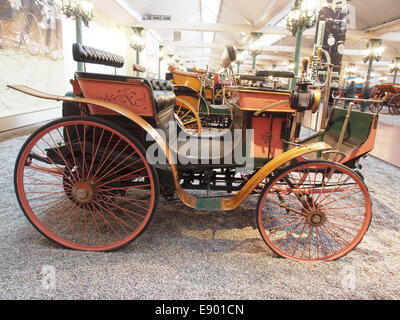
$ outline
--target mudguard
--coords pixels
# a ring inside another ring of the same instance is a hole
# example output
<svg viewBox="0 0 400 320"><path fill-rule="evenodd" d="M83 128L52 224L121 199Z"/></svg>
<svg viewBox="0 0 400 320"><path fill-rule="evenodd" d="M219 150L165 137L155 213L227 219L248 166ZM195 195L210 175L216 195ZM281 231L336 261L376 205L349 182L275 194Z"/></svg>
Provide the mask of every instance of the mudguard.
<svg viewBox="0 0 400 320"><path fill-rule="evenodd" d="M152 137L166 156L172 171L177 194L181 201L189 207L199 210L221 210L226 211L235 209L246 200L246 199L259 184L275 170L290 161L300 156L314 152L328 150L332 148L324 142L319 142L304 146L294 148L276 157L259 170L253 176L235 196L230 198L204 199L196 197L187 193L180 185L178 172L176 164L170 161L173 157L165 140L157 131L157 130L141 117L130 110L113 103L95 99L90 99L77 97L52 95L21 85L8 85L8 87L26 94L40 98L51 100L72 102L97 105L109 109L122 115L129 119L138 125Z"/></svg>

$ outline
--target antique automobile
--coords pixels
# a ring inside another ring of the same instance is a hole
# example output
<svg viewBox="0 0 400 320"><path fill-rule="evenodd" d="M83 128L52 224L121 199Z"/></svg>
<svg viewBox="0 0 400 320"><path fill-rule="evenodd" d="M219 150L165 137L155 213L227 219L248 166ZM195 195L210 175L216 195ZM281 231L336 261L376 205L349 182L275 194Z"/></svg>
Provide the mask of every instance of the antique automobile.
<svg viewBox="0 0 400 320"><path fill-rule="evenodd" d="M174 92L177 98L177 102L175 112L179 117L186 128L201 130L201 127L212 128L222 128L224 129L232 127L232 120L233 116L231 107L226 104L226 97L227 95L225 85L221 88L217 86L212 88L212 92L210 92L210 85L207 85L207 72L196 69L197 72L186 72L178 70L173 67L169 69L172 72L174 85ZM222 59L222 66L226 68L230 67L230 61L236 61L236 51L228 46L224 52ZM229 83L229 79L225 80Z"/></svg>
<svg viewBox="0 0 400 320"><path fill-rule="evenodd" d="M199 69L194 66L193 71L199 74L199 79L203 82L204 92L205 97L210 104L223 104L223 95L224 91L223 87L222 80L219 73L215 72L210 72L208 69L206 70Z"/></svg>
<svg viewBox="0 0 400 320"><path fill-rule="evenodd" d="M384 83L375 86L372 88L373 94L373 99L380 99L384 98L386 100L380 105L379 111L381 111L384 106L387 106L390 114L400 114L400 85L395 83ZM369 103L369 108L371 112L376 112L377 104L373 103Z"/></svg>
<svg viewBox="0 0 400 320"><path fill-rule="evenodd" d="M64 117L46 124L31 135L23 146L17 159L15 170L15 190L22 210L31 223L46 237L67 248L91 251L110 251L128 244L142 233L155 213L161 194L168 200L176 196L194 212L209 211L231 211L237 208L252 194L259 199L254 213L261 236L268 246L279 256L298 261L331 261L346 255L361 241L371 222L371 200L366 186L360 176L350 168L337 162L322 160L305 160L307 154L328 152L332 147L322 141L302 145L296 144L299 122L304 112L317 110L320 98L319 92L310 90L304 74L293 91L232 87L232 99L228 106L232 115L232 125L223 129L203 128L199 131L185 127L175 112L178 99L171 84L163 81L128 76L77 72L72 82L73 94L68 96L48 94L22 85L8 85L12 89L40 98L64 102ZM75 43L73 50L75 61L121 67L124 63L123 57ZM234 47L227 47L222 64L228 67L232 62Z"/></svg>
<svg viewBox="0 0 400 320"><path fill-rule="evenodd" d="M202 94L203 98L210 104L221 104L223 99L223 87L218 73L208 71L208 70L199 69L194 66L193 68L193 72L188 72L177 69L173 64L168 68L171 72L174 84L178 86L187 86L197 91Z"/></svg>

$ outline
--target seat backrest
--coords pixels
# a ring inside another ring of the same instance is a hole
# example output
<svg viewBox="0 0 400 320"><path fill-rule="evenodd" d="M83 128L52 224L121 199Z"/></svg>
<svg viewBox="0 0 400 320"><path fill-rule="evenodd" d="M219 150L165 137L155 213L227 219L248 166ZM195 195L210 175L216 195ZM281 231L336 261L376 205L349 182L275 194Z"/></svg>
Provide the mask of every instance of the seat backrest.
<svg viewBox="0 0 400 320"><path fill-rule="evenodd" d="M348 125L345 136L345 141L355 145L359 145L363 143L368 137L370 133L375 114L366 113L357 111L351 111L351 113ZM346 116L347 110L339 108L334 108L329 122L327 128L327 133L334 137L338 138L340 136Z"/></svg>
<svg viewBox="0 0 400 320"><path fill-rule="evenodd" d="M119 68L123 67L125 62L123 57L109 52L97 49L77 43L73 43L73 57L75 61L87 63L98 64L115 67L115 68Z"/></svg>
<svg viewBox="0 0 400 320"><path fill-rule="evenodd" d="M232 63L236 61L237 56L237 52L236 48L232 45L227 45L224 50L222 56L221 62L222 66L226 68L227 67Z"/></svg>
<svg viewBox="0 0 400 320"><path fill-rule="evenodd" d="M171 67L170 69L173 75L174 84L178 86L184 86L189 87L198 92L202 91L202 87L203 87L202 83L199 78L199 74L197 73L185 72L174 69L176 68Z"/></svg>
<svg viewBox="0 0 400 320"><path fill-rule="evenodd" d="M295 77L295 73L291 71L287 71L269 70L260 70L256 71L256 76L261 77L268 77L285 78L293 78Z"/></svg>

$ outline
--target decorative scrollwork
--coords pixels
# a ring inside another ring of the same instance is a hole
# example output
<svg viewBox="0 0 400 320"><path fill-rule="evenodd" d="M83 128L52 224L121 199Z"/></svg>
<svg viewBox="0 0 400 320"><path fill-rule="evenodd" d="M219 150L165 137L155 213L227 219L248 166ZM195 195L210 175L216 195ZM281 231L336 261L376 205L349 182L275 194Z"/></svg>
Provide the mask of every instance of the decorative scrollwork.
<svg viewBox="0 0 400 320"><path fill-rule="evenodd" d="M138 96L136 92L129 88L124 88L126 89L121 89L116 91L116 93L110 93L106 92L104 96L105 97L98 97L98 99L104 100L110 102L118 104L128 104L134 107L141 107L145 106L145 98L146 98L144 93L140 96Z"/></svg>

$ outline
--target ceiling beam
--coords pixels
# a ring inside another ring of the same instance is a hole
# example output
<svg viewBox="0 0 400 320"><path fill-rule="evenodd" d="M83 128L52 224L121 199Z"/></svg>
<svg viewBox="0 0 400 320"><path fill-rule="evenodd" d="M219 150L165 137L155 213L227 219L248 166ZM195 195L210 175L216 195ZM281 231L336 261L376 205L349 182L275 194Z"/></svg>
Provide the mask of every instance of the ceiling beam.
<svg viewBox="0 0 400 320"><path fill-rule="evenodd" d="M138 21L133 26L139 26L151 30L170 30L205 32L239 33L244 33L249 34L252 32L261 32L264 34L287 36L292 36L290 32L285 27L273 26L266 26L259 28L251 25L243 24L198 23L190 24L165 22L159 21L148 21L144 20L142 21ZM354 29L347 30L346 39L351 40L367 40L370 38L382 38L383 40L395 42L400 42L400 33L391 31L400 30L400 20L397 24L393 25L377 30L352 30ZM304 37L311 38L315 37L315 28L313 28L304 32ZM126 27L133 27L130 25L123 25Z"/></svg>
<svg viewBox="0 0 400 320"><path fill-rule="evenodd" d="M392 19L392 20L376 26L372 27L371 27L367 30L369 34L373 34L373 37L379 37L387 33L399 30L400 28L400 17L398 18Z"/></svg>
<svg viewBox="0 0 400 320"><path fill-rule="evenodd" d="M174 48L193 48L212 49L223 50L226 46L223 44L212 43L190 42L178 42L164 41L160 44ZM294 53L296 47L292 46L277 46L274 45L270 46L263 46L263 53L272 52L281 52ZM352 56L363 56L363 50L348 49L344 49L344 54ZM308 54L312 53L312 47L302 47L302 52ZM397 51L386 48L385 53L390 55L397 54ZM247 45L246 46L238 47L238 49L248 49Z"/></svg>
<svg viewBox="0 0 400 320"><path fill-rule="evenodd" d="M267 26L259 27L247 24L196 23L177 23L158 21L153 21L141 20L143 21L138 21L132 26L136 26L151 30L170 30L206 32L239 33L249 34L252 32L260 32L264 34L288 36L292 36L290 32L285 27L275 26ZM381 38L387 41L400 42L400 33L396 33L392 31L400 30L400 19L383 25L366 30L347 30L346 39L351 40L366 40L370 38ZM315 36L315 27L304 32L304 37L310 38ZM122 25L129 28L133 25Z"/></svg>
<svg viewBox="0 0 400 320"><path fill-rule="evenodd" d="M142 27L146 29L161 30L171 30L188 31L211 32L240 33L249 33L257 31L265 34L282 35L290 35L290 32L286 28L274 26L265 26L261 28L246 24L232 24L210 23L176 23L160 21L153 21L143 20L137 22L134 26L138 27ZM128 27L133 27L129 25Z"/></svg>
<svg viewBox="0 0 400 320"><path fill-rule="evenodd" d="M164 45L169 46L176 48L193 48L214 49L218 49L223 50L225 47L225 45L221 43L222 44L212 43L190 42L181 42L183 41L176 42L168 41L164 41L160 44ZM264 46L263 48L263 52L275 52L273 51L280 52L294 52L294 47L290 46ZM236 49L248 49L248 46L241 46L243 47L239 47Z"/></svg>

